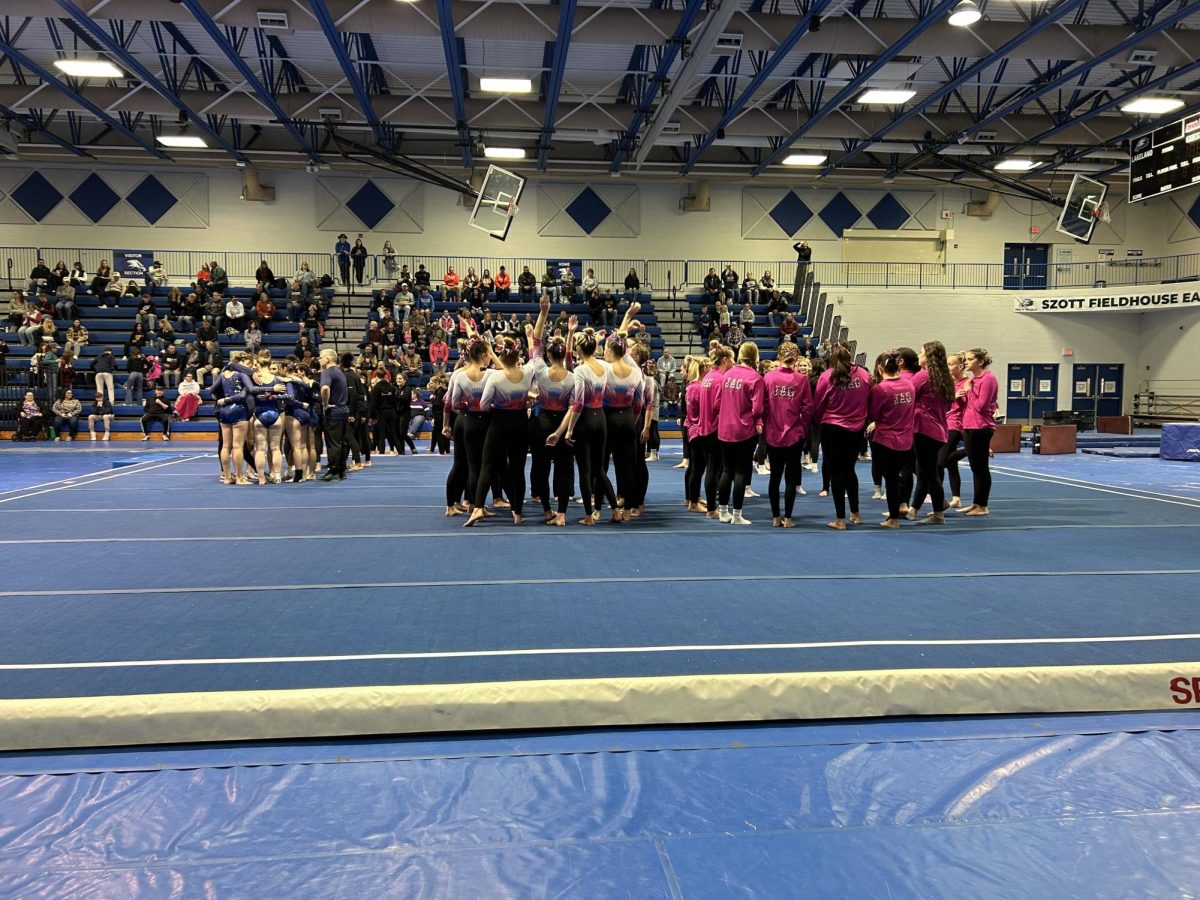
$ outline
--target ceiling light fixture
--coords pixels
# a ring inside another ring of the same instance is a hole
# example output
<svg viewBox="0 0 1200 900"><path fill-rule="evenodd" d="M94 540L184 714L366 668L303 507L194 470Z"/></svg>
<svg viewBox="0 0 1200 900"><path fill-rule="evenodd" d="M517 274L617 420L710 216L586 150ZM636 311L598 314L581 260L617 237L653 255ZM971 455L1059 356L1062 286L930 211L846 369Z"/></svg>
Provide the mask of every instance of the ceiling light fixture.
<svg viewBox="0 0 1200 900"><path fill-rule="evenodd" d="M972 25L980 20L982 15L977 5L971 0L961 0L954 8L948 16L949 23L954 26L965 27Z"/></svg>
<svg viewBox="0 0 1200 900"><path fill-rule="evenodd" d="M68 76L80 78L94 78L115 79L125 77L125 73L111 62L107 60L63 59L54 61L54 66Z"/></svg>
<svg viewBox="0 0 1200 900"><path fill-rule="evenodd" d="M526 155L524 148L492 147L489 146L484 148L484 156L489 159L516 160L524 159Z"/></svg>
<svg viewBox="0 0 1200 900"><path fill-rule="evenodd" d="M916 91L903 89L877 89L873 88L867 90L857 99L856 103L864 105L900 105L915 97Z"/></svg>
<svg viewBox="0 0 1200 900"><path fill-rule="evenodd" d="M783 161L783 165L794 166L818 166L826 162L829 157L825 154L794 154L786 157Z"/></svg>
<svg viewBox="0 0 1200 900"><path fill-rule="evenodd" d="M1121 110L1126 113L1152 115L1160 115L1175 111L1184 106L1184 101L1180 99L1161 97L1140 97L1121 106Z"/></svg>
<svg viewBox="0 0 1200 900"><path fill-rule="evenodd" d="M1014 158L1001 161L994 166L995 171L1028 171L1036 167L1038 163L1028 159L1018 159Z"/></svg>
<svg viewBox="0 0 1200 900"><path fill-rule="evenodd" d="M182 148L185 149L194 148L196 149L207 148L207 144L203 138L199 136L186 134L181 134L167 135L165 134L157 136L157 142L163 146L178 149Z"/></svg>
<svg viewBox="0 0 1200 900"><path fill-rule="evenodd" d="M532 83L531 79L521 78L480 77L480 89L487 92L504 93L532 93Z"/></svg>

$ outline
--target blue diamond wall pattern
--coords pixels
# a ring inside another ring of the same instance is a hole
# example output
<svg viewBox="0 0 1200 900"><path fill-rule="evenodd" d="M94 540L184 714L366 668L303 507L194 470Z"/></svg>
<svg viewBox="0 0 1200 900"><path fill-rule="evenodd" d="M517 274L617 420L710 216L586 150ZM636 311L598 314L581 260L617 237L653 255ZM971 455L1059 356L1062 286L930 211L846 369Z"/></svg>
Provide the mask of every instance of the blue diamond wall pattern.
<svg viewBox="0 0 1200 900"><path fill-rule="evenodd" d="M845 230L855 225L861 217L860 213L851 201L840 190L819 213L819 217L834 234L840 238Z"/></svg>
<svg viewBox="0 0 1200 900"><path fill-rule="evenodd" d="M1198 198L1190 208L1188 212L1188 216L1195 225L1200 229L1200 198Z"/></svg>
<svg viewBox="0 0 1200 900"><path fill-rule="evenodd" d="M71 200L93 223L97 223L106 216L119 201L120 197L106 182L93 172L68 196Z"/></svg>
<svg viewBox="0 0 1200 900"><path fill-rule="evenodd" d="M54 209L63 198L62 194L39 173L34 172L21 183L10 195L15 202L36 221L40 221Z"/></svg>
<svg viewBox="0 0 1200 900"><path fill-rule="evenodd" d="M372 182L368 180L345 204L348 209L369 229L375 228L395 207L395 203Z"/></svg>
<svg viewBox="0 0 1200 900"><path fill-rule="evenodd" d="M564 210L568 215L585 233L590 234L610 215L611 209L591 188L587 186Z"/></svg>
<svg viewBox="0 0 1200 900"><path fill-rule="evenodd" d="M907 209L890 193L884 196L871 210L867 212L867 217L876 228L883 230L896 230L901 228L910 217Z"/></svg>
<svg viewBox="0 0 1200 900"><path fill-rule="evenodd" d="M143 217L151 224L157 223L177 202L177 198L153 175L149 175L125 197Z"/></svg>
<svg viewBox="0 0 1200 900"><path fill-rule="evenodd" d="M809 208L793 191L789 191L769 212L770 216L786 235L793 236L812 218L812 213Z"/></svg>

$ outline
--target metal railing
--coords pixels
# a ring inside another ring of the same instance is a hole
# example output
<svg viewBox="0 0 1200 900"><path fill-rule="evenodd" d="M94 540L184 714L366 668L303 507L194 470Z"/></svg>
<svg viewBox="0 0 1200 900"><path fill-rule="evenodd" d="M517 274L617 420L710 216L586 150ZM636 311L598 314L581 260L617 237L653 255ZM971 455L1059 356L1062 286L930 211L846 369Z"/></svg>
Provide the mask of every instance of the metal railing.
<svg viewBox="0 0 1200 900"><path fill-rule="evenodd" d="M1033 266L998 263L843 262L814 261L809 266L815 280L825 286L933 289L1066 289L1166 283L1200 278L1200 253L1173 256L1114 258L1094 261ZM582 269L592 269L603 289L621 290L630 268L637 273L643 289L668 293L700 287L710 267L720 273L728 263L743 277L750 272L757 278L770 271L778 288L788 291L794 283L798 263L794 260L735 259L640 259L582 258ZM330 252L165 250L155 252L174 284L189 282L202 265L217 259L235 282L250 282L264 259L277 277L290 278L303 261L318 275L330 274L337 282L340 274L336 259ZM437 284L451 265L461 277L473 268L480 276L486 269L494 276L503 265L515 281L525 265L539 280L546 269L547 258L487 256L435 256L408 254L367 256L363 269L363 286L376 287L393 282L405 264L413 274L422 263ZM0 277L7 276L12 285L22 285L40 256L52 266L61 259L69 266L79 260L88 272L94 272L102 260L112 260L112 250L74 247L0 247ZM357 281L353 265L350 278Z"/></svg>

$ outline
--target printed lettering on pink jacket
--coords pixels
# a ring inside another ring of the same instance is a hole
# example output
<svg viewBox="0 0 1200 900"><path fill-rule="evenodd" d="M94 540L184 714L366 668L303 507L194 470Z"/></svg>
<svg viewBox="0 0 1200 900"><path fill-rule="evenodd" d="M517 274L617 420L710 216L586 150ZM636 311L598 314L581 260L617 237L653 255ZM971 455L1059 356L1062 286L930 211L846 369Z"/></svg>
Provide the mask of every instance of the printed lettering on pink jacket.
<svg viewBox="0 0 1200 900"><path fill-rule="evenodd" d="M910 450L913 444L913 429L915 413L914 393L911 384L902 377L883 381L871 388L869 404L869 417L876 425L870 440L883 446L899 451Z"/></svg>
<svg viewBox="0 0 1200 900"><path fill-rule="evenodd" d="M718 418L718 439L730 443L745 441L757 434L762 421L764 405L764 385L762 377L752 368L739 364L724 372L721 383L721 397Z"/></svg>
<svg viewBox="0 0 1200 900"><path fill-rule="evenodd" d="M790 447L806 438L812 411L812 391L807 375L794 370L780 367L770 371L764 378L765 404L763 419L763 433L767 444L772 447L781 448Z"/></svg>

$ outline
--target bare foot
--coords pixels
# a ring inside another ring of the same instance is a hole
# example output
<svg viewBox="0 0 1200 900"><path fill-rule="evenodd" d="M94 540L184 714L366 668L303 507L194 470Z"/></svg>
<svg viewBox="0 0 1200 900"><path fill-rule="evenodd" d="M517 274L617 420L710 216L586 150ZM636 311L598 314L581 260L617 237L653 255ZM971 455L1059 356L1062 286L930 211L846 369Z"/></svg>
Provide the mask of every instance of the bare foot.
<svg viewBox="0 0 1200 900"><path fill-rule="evenodd" d="M790 518L782 518L782 528L789 529L794 527L793 520Z"/></svg>
<svg viewBox="0 0 1200 900"><path fill-rule="evenodd" d="M511 508L511 504L507 500L503 499L494 500L493 507L499 509L506 509Z"/></svg>
<svg viewBox="0 0 1200 900"><path fill-rule="evenodd" d="M773 517L771 523L773 527L777 528L782 527L782 522L783 522L782 518L778 517Z"/></svg>
<svg viewBox="0 0 1200 900"><path fill-rule="evenodd" d="M485 512L482 508L474 509L466 522L465 522L463 527L471 527L473 526L485 518Z"/></svg>
<svg viewBox="0 0 1200 900"><path fill-rule="evenodd" d="M974 503L964 508L961 508L960 511L963 514L970 514L978 508Z"/></svg>
<svg viewBox="0 0 1200 900"><path fill-rule="evenodd" d="M619 524L626 521L626 514L624 510L620 509L613 509L610 522Z"/></svg>
<svg viewBox="0 0 1200 900"><path fill-rule="evenodd" d="M846 525L845 520L840 519L827 523L827 527L831 529L845 531L846 529Z"/></svg>
<svg viewBox="0 0 1200 900"><path fill-rule="evenodd" d="M719 519L719 511L706 511L706 518L714 520Z"/></svg>
<svg viewBox="0 0 1200 900"><path fill-rule="evenodd" d="M898 519L893 519L889 518L879 524L881 527L885 528L900 529L900 523Z"/></svg>
<svg viewBox="0 0 1200 900"><path fill-rule="evenodd" d="M595 522L592 516L586 516L580 520L578 524L589 527L594 527Z"/></svg>
<svg viewBox="0 0 1200 900"><path fill-rule="evenodd" d="M458 516L463 514L463 511L456 506L447 506L444 516L449 517L453 517Z"/></svg>
<svg viewBox="0 0 1200 900"><path fill-rule="evenodd" d="M487 518L492 518L496 516L496 513L486 508L482 508L482 517Z"/></svg>
<svg viewBox="0 0 1200 900"><path fill-rule="evenodd" d="M975 507L963 514L973 517L983 517L989 515L989 510L985 507Z"/></svg>
<svg viewBox="0 0 1200 900"><path fill-rule="evenodd" d="M557 527L566 527L566 519L565 514L555 514L554 519L547 523Z"/></svg>
<svg viewBox="0 0 1200 900"><path fill-rule="evenodd" d="M858 525L862 524L862 519L860 514L856 513L852 513L850 517L850 524L854 525Z"/></svg>
<svg viewBox="0 0 1200 900"><path fill-rule="evenodd" d="M513 524L518 526L523 524L524 518L521 514L513 513L512 517L513 521Z"/></svg>

